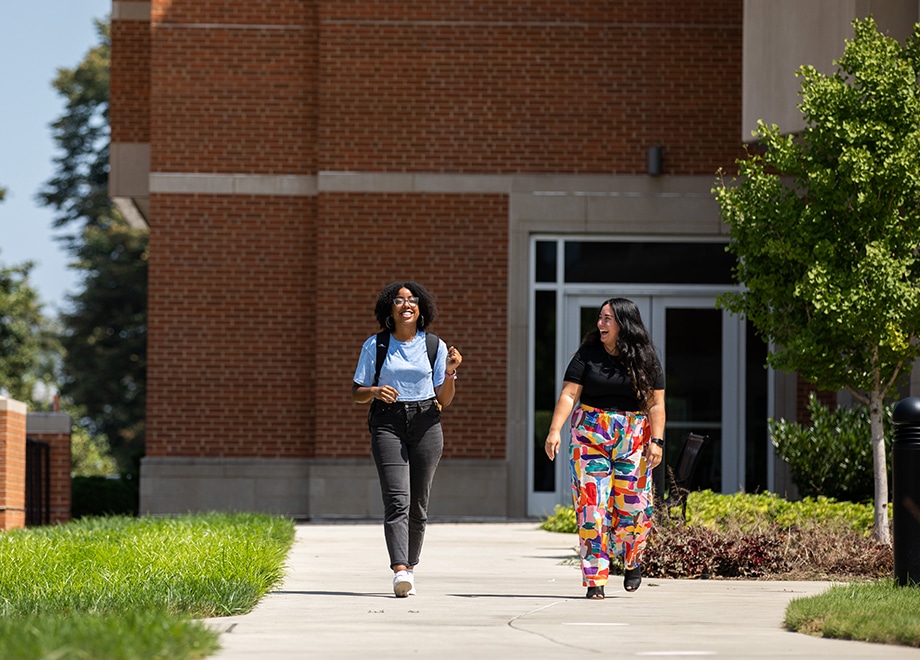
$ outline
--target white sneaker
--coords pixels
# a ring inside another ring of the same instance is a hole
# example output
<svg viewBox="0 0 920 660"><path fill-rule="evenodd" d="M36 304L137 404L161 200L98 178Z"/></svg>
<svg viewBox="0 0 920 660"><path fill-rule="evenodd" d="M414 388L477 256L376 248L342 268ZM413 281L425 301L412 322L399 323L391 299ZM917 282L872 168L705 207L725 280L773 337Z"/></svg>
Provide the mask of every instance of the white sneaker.
<svg viewBox="0 0 920 660"><path fill-rule="evenodd" d="M407 571L409 575L409 579L412 586L407 595L416 595L416 590L414 582L414 572L412 569L408 569Z"/></svg>
<svg viewBox="0 0 920 660"><path fill-rule="evenodd" d="M395 573L393 581L393 588L395 596L400 598L407 597L414 590L413 577L407 570L400 570Z"/></svg>

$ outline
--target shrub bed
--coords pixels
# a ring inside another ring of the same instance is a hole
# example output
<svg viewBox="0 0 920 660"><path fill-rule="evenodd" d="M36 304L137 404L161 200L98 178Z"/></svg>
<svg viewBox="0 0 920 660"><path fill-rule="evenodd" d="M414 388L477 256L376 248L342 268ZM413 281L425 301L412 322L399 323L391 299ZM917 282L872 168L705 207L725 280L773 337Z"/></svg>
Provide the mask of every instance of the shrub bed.
<svg viewBox="0 0 920 660"><path fill-rule="evenodd" d="M686 521L661 510L657 511L644 562L644 576L667 578L826 579L873 579L892 575L893 557L891 547L871 540L872 505L837 502L829 498L807 498L799 502L789 502L771 494L748 495L744 494L724 495L702 491L689 494ZM577 532L573 507L558 507L541 527L550 531L572 533ZM613 572L623 569L614 565Z"/></svg>

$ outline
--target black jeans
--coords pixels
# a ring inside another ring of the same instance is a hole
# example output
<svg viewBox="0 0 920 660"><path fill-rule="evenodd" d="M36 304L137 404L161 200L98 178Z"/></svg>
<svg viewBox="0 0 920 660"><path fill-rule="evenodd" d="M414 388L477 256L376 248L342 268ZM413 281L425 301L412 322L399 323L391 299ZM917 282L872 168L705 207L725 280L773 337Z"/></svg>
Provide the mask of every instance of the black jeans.
<svg viewBox="0 0 920 660"><path fill-rule="evenodd" d="M378 472L384 507L384 530L391 568L398 565L414 567L419 561L425 533L430 489L443 447L443 435L440 420L440 411L434 400L416 402L398 402L387 405L376 402L374 411L369 420L373 455Z"/></svg>

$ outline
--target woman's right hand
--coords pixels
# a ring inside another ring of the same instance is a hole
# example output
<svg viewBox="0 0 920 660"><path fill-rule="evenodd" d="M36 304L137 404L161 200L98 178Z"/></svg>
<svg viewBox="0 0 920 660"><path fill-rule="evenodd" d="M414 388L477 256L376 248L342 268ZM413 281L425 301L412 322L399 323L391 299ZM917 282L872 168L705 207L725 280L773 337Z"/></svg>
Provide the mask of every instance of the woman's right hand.
<svg viewBox="0 0 920 660"><path fill-rule="evenodd" d="M566 420L572 412L576 401L580 398L582 391L582 385L564 380L563 387L554 409L549 432L546 439L544 449L550 460L554 460L561 444L560 430L564 425Z"/></svg>
<svg viewBox="0 0 920 660"><path fill-rule="evenodd" d="M550 431L546 439L544 448L546 453L550 460L554 460L555 457L559 449L561 442L560 433L557 431Z"/></svg>
<svg viewBox="0 0 920 660"><path fill-rule="evenodd" d="M388 404L395 402L399 395L397 390L390 386L380 386L375 388L376 390L374 398Z"/></svg>

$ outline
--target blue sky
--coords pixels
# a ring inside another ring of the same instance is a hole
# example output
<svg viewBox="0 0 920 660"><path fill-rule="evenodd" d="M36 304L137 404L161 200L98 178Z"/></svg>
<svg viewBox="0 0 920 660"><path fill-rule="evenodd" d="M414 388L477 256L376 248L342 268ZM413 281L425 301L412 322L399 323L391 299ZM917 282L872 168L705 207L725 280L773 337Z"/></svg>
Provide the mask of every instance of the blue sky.
<svg viewBox="0 0 920 660"><path fill-rule="evenodd" d="M0 0L0 59L2 90L0 94L0 186L7 189L6 200L0 203L0 264L7 267L27 261L36 262L29 279L45 304L44 312L52 316L66 305L65 294L75 292L78 284L77 273L68 267L69 258L54 239L53 210L37 205L35 194L54 173L53 159L56 154L49 125L63 113L64 104L51 85L59 68L74 68L98 41L93 20L108 18L112 0Z"/></svg>

